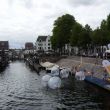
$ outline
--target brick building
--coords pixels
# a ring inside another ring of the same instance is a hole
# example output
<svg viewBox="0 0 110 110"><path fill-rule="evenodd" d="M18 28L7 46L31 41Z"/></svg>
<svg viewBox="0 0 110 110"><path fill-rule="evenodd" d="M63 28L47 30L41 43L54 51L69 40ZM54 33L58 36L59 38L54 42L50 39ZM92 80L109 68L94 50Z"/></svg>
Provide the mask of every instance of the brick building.
<svg viewBox="0 0 110 110"><path fill-rule="evenodd" d="M0 50L9 50L9 42L7 41L0 41Z"/></svg>
<svg viewBox="0 0 110 110"><path fill-rule="evenodd" d="M28 50L34 49L34 46L32 42L28 42L26 43L25 44L25 49Z"/></svg>

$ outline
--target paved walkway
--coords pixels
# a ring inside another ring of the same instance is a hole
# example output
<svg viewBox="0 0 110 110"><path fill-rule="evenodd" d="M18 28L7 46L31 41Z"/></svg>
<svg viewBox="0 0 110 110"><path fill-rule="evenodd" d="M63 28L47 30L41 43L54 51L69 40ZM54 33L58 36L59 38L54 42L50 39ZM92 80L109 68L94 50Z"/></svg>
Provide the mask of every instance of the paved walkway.
<svg viewBox="0 0 110 110"><path fill-rule="evenodd" d="M72 57L68 57L64 59L59 60L57 63L59 66L64 67L72 68L72 67L80 65L78 64L82 64L81 67L85 69L86 69L86 70L91 72L92 70L94 72L94 76L99 78L103 78L103 68L101 62L102 64L102 59L97 58L99 59L94 58L82 57L83 58L76 56L70 56Z"/></svg>

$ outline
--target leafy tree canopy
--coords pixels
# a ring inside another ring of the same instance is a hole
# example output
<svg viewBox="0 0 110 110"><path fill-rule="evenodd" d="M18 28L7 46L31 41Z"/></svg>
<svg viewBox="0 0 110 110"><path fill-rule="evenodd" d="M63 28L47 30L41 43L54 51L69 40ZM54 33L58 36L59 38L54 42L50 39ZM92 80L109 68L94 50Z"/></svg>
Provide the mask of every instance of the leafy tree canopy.
<svg viewBox="0 0 110 110"><path fill-rule="evenodd" d="M66 14L60 17L56 20L55 20L54 24L53 33L53 39L56 39L56 46L59 48L63 47L66 43L69 43L69 40L71 33L72 26L74 25L75 21L74 17L72 15Z"/></svg>

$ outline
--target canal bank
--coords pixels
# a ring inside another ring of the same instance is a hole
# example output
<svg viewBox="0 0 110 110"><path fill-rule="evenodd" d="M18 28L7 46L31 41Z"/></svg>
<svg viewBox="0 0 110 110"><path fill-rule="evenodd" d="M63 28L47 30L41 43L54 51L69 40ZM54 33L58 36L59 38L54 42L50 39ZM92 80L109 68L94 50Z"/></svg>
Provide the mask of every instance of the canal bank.
<svg viewBox="0 0 110 110"><path fill-rule="evenodd" d="M64 109L67 110L83 110L81 109L90 110L109 110L110 106L110 101L109 103L110 97L110 95L101 89L93 86L83 81L77 81L73 79L69 80L67 83L67 85L60 89L54 90L43 88L41 84L41 80L42 76L46 73L42 72L39 74L32 70L27 66L26 66L24 62L15 61L15 62L10 63L6 70L1 73L0 76L0 109L3 110L60 110Z"/></svg>
<svg viewBox="0 0 110 110"><path fill-rule="evenodd" d="M66 67L71 69L72 70L75 66L79 66L79 64L81 68L86 70L86 72L87 70L86 75L91 75L91 72L94 72L93 76L94 74L94 78L95 77L102 79L103 77L103 70L104 70L102 66L102 59L91 58L85 57L81 57L83 58L76 56L71 56L73 57L68 57L60 60L57 62L55 63L57 64L61 67Z"/></svg>
<svg viewBox="0 0 110 110"><path fill-rule="evenodd" d="M60 60L55 60L57 59L53 57L52 59L55 59L51 61L56 61L55 63L61 67L61 68L63 67L70 68L72 74L73 73L74 75L75 71L74 73L74 67L79 67L79 63L80 64L80 68L83 70L86 70L87 71L85 75L88 77L85 78L85 82L86 81L93 84L98 86L106 90L110 91L110 86L109 82L108 82L102 79L104 79L104 68L102 67L102 63L103 59L97 58L83 57L73 56L69 57L71 56L64 58L60 58ZM42 68L43 67L39 64L41 63L35 63L36 60L30 60L28 59L27 61L30 66L30 67L34 68L38 73ZM47 57L46 59L45 57L45 61L50 61L51 59L51 57ZM91 76L93 77L91 80ZM40 62L39 60L38 62ZM94 74L91 74L92 73Z"/></svg>
<svg viewBox="0 0 110 110"><path fill-rule="evenodd" d="M87 71L86 74L85 82L86 80L87 82L102 88L105 90L109 91L110 93L110 82L109 82L105 80L104 79L104 73L105 75L104 70L104 66L103 68L102 63L103 59L100 59L84 57L72 56L73 57L69 57L65 59L62 59L56 63L62 67L63 65L63 67L67 67L72 69L72 68L77 66L78 68L80 63L80 68ZM106 74L108 74L107 72Z"/></svg>

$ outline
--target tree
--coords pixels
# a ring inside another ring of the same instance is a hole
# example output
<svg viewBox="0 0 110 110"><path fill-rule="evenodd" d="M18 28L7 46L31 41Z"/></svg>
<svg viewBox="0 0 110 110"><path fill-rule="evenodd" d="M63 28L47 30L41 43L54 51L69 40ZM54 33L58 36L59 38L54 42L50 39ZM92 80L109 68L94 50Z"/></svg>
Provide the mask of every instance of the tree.
<svg viewBox="0 0 110 110"><path fill-rule="evenodd" d="M104 30L107 30L107 21L106 20L102 20L100 28Z"/></svg>
<svg viewBox="0 0 110 110"><path fill-rule="evenodd" d="M103 45L107 45L110 41L110 31L109 33L110 26L109 28L110 24L110 14L107 19L108 20L102 20L100 28L102 41L101 43L102 47Z"/></svg>
<svg viewBox="0 0 110 110"><path fill-rule="evenodd" d="M81 42L80 44L82 45L82 49L85 49L87 52L87 50L91 44L91 36L92 30L88 24L87 23L83 29L82 28L81 39L80 38Z"/></svg>
<svg viewBox="0 0 110 110"><path fill-rule="evenodd" d="M110 44L110 13L107 17L107 22L106 20L107 24L107 31L109 42Z"/></svg>
<svg viewBox="0 0 110 110"><path fill-rule="evenodd" d="M76 22L72 29L72 34L70 38L70 44L73 48L74 45L74 47L78 47L78 51L80 51L77 53L81 53L80 52L81 43L80 45L81 42L81 36L83 28L82 25L77 22Z"/></svg>
<svg viewBox="0 0 110 110"><path fill-rule="evenodd" d="M54 50L58 50L59 48L59 52L62 52L62 50L65 46L65 44L70 44L71 46L75 46L79 48L79 50L87 51L87 53L89 49L93 50L98 47L108 45L106 44L110 43L110 14L108 15L106 20L102 20L101 24L98 28L93 31L89 25L87 23L84 28L80 23L76 22L73 16L68 14L66 14L60 17L58 17L58 19L54 21L53 35L51 39L52 47Z"/></svg>
<svg viewBox="0 0 110 110"><path fill-rule="evenodd" d="M82 32L82 25L76 22L72 29L72 33L70 38L70 42L71 46L79 46L78 40L79 40L81 32Z"/></svg>
<svg viewBox="0 0 110 110"><path fill-rule="evenodd" d="M62 47L66 46L64 45L68 43L69 43L69 38L70 40L72 26L74 25L75 21L74 17L71 15L68 14L64 15L60 17L56 20L55 20L54 24L53 33L52 39L54 39L50 41L52 41L52 45L56 48L60 48L59 49L62 53Z"/></svg>
<svg viewBox="0 0 110 110"><path fill-rule="evenodd" d="M92 30L88 24L87 25L86 24L84 28L81 24L77 23L73 26L72 31L72 35L70 39L70 42L71 46L75 46L79 48L79 51L82 50L87 52L89 46L91 42L91 34Z"/></svg>
<svg viewBox="0 0 110 110"><path fill-rule="evenodd" d="M55 51L57 48L57 42L56 37L53 37L52 35L51 39L52 49Z"/></svg>
<svg viewBox="0 0 110 110"><path fill-rule="evenodd" d="M108 44L110 40L107 34L107 31L102 28L103 29L97 28L98 29L94 30L92 38L93 43L94 47L95 49L96 47L96 51L97 49L100 53L101 48L99 47L103 46L102 47ZM102 50L103 52L103 49Z"/></svg>
<svg viewBox="0 0 110 110"><path fill-rule="evenodd" d="M110 30L110 13L107 17L107 29Z"/></svg>

